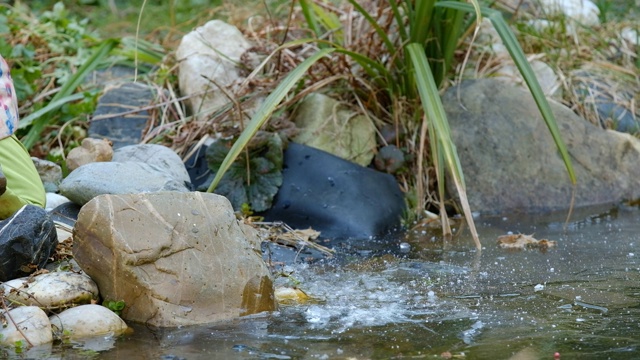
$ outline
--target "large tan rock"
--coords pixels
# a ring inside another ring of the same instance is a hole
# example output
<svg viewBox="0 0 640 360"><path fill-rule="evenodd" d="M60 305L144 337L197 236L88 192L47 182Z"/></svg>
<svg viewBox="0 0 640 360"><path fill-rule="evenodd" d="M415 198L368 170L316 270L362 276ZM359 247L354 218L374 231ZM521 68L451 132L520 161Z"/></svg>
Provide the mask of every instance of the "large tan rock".
<svg viewBox="0 0 640 360"><path fill-rule="evenodd" d="M207 323L275 309L276 305L270 273L261 256L260 245L256 232L236 219L229 201L222 196L205 193L162 192L158 193L119 195L101 195L88 202L80 211L74 231L73 254L79 265L98 285L100 293L105 300L124 300L126 305L122 315L124 319L163 327Z"/></svg>
<svg viewBox="0 0 640 360"><path fill-rule="evenodd" d="M453 140L457 148L467 187L467 194L472 211L492 213L529 212L569 209L572 199L572 185L561 157L530 93L497 80L485 79L463 82L460 89L451 87L443 97L443 103L447 112ZM640 198L640 141L630 135L599 128L581 118L564 106L552 101L551 106L574 167L577 179L575 191L575 207L611 204L624 200ZM451 180L448 184L451 194L456 192Z"/></svg>

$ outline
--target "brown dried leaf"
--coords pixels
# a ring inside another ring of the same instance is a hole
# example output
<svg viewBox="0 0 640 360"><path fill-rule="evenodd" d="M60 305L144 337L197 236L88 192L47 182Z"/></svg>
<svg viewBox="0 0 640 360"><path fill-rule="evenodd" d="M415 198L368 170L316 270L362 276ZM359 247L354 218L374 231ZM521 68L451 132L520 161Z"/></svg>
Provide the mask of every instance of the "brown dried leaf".
<svg viewBox="0 0 640 360"><path fill-rule="evenodd" d="M507 235L503 235L498 237L497 242L500 247L510 249L515 249L536 248L545 249L551 247L555 247L558 243L555 241L551 241L546 239L536 240L532 235L518 234L511 234Z"/></svg>

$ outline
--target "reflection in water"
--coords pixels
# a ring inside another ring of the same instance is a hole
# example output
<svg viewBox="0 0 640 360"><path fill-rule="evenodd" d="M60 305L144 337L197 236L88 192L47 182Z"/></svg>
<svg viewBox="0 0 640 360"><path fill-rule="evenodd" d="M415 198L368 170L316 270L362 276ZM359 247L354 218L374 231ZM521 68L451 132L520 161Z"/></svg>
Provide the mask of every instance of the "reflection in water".
<svg viewBox="0 0 640 360"><path fill-rule="evenodd" d="M158 331L136 326L136 333L118 338L113 349L95 354L100 359L344 359L434 358L447 357L470 359L523 359L552 358L557 351L563 359L640 358L640 251L636 248L640 241L640 211L622 208L596 214L577 214L565 230L563 214L521 218L480 218L477 222L484 247L482 253L475 252L469 236L464 233L450 243L443 244L433 231L420 231L405 240L392 242L398 254L377 255L373 258L346 257L341 264L296 265L286 269L312 299L305 304L282 306L278 312L245 318L226 324ZM529 234L559 242L556 247L543 252L537 250L513 251L499 248L494 240L508 232ZM68 349L57 349L70 357L78 353ZM291 280L282 278L276 281L283 284ZM362 244L358 253L366 253Z"/></svg>

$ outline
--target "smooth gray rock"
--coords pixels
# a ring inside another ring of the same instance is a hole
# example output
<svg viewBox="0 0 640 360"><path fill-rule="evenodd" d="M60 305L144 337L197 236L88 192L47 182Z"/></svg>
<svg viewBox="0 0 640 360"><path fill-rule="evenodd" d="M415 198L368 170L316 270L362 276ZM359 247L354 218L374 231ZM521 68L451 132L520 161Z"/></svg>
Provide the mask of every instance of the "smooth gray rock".
<svg viewBox="0 0 640 360"><path fill-rule="evenodd" d="M270 272L261 256L260 241L254 229L238 221L228 200L216 194L194 192L188 193L165 192L152 194L106 195L96 197L81 209L74 230L73 256L80 266L97 284L104 299L123 300L126 305L121 315L124 319L156 326L167 327L208 323L276 309Z"/></svg>
<svg viewBox="0 0 640 360"><path fill-rule="evenodd" d="M45 210L37 206L31 205L26 205L19 210L11 217L0 222L0 281L4 282L19 277L24 276L35 270L29 266L34 265L38 268L43 268L54 251L57 244L57 236L54 224Z"/></svg>
<svg viewBox="0 0 640 360"><path fill-rule="evenodd" d="M153 144L140 144L121 147L115 150L113 156L112 161L117 162L125 162L130 161L137 162L141 162L156 166L163 169L175 179L185 182L190 182L190 177L180 157L171 149L165 146Z"/></svg>
<svg viewBox="0 0 640 360"><path fill-rule="evenodd" d="M75 203L83 205L95 197L102 194L128 194L170 191L187 192L189 190L182 180L176 179L165 171L167 170L154 165L140 162L103 162L84 165L70 173L59 186L61 193Z"/></svg>
<svg viewBox="0 0 640 360"><path fill-rule="evenodd" d="M459 90L454 86L442 97L466 180L467 192L472 211L488 213L528 212L568 209L571 201L572 186L564 164L530 93L491 79L464 82ZM630 135L598 128L575 114L570 109L551 101L551 107L573 162L578 182L575 195L575 206L582 206L614 203L627 199L637 199L640 195L640 142ZM454 195L456 191L450 180L448 186L450 194Z"/></svg>

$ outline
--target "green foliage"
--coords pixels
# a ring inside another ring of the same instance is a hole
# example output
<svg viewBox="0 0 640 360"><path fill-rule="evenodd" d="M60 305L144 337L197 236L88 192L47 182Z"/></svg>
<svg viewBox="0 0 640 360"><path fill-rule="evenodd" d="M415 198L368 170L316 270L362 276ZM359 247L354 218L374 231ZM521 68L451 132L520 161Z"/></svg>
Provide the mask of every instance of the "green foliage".
<svg viewBox="0 0 640 360"><path fill-rule="evenodd" d="M265 211L271 207L272 201L282 183L283 149L283 144L279 134L262 133L253 141L246 157L242 156L230 166L221 180L216 192L227 197L235 209L247 214L252 211ZM217 174L230 149L233 141L220 139L208 147L206 156L210 169Z"/></svg>
<svg viewBox="0 0 640 360"><path fill-rule="evenodd" d="M31 148L38 142L43 142L42 132L51 127L56 127L73 120L86 121L87 115L93 112L99 92L85 84L88 75L95 70L118 63L131 66L135 65L134 58L138 60L139 69L148 69L162 60L165 52L161 47L142 40L136 42L130 38L101 40L97 34L89 30L87 18L80 19L69 12L62 2L58 2L51 8L37 15L23 2L17 2L14 6L0 4L0 30L7 35L0 38L0 53L12 66L11 70L18 100L21 105L21 117L18 134L27 148Z"/></svg>
<svg viewBox="0 0 640 360"><path fill-rule="evenodd" d="M125 302L122 300L118 301L110 300L104 300L102 304L102 305L112 311L119 316L120 316L125 307Z"/></svg>

